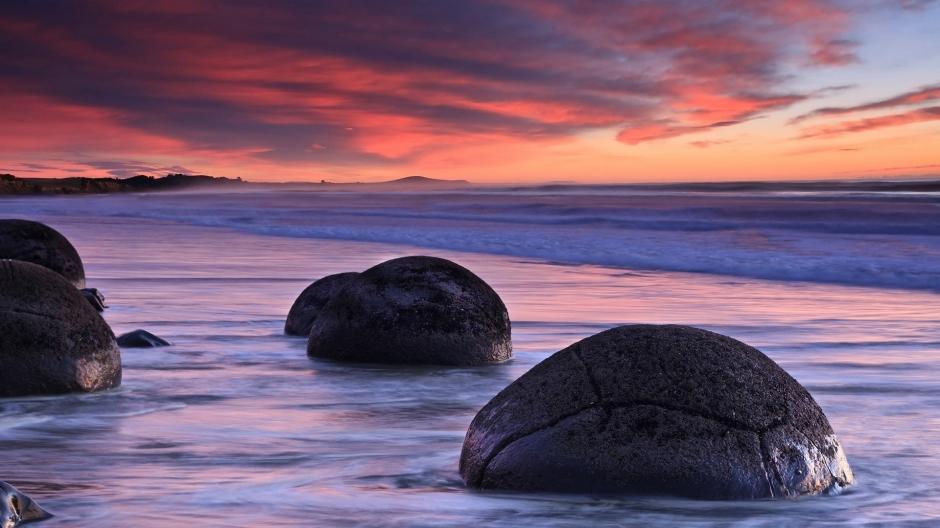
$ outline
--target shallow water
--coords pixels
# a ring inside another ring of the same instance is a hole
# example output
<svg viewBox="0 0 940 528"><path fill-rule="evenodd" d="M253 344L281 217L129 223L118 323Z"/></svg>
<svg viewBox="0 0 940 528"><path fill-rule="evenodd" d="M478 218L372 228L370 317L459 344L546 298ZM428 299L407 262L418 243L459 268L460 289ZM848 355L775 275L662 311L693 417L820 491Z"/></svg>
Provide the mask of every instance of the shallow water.
<svg viewBox="0 0 940 528"><path fill-rule="evenodd" d="M84 209L85 200L41 199L0 202L0 214L46 221L72 239L86 262L90 284L108 295L107 319L117 333L143 327L175 343L171 348L124 350L124 383L120 389L92 395L0 400L0 476L29 493L57 517L42 526L508 526L778 526L891 524L938 525L940 514L940 293L920 291L579 265L562 265L534 259L376 243L280 236L173 221L146 214L114 216L112 207L99 217ZM824 408L845 448L859 483L842 496L783 501L713 502L651 497L622 498L474 492L464 489L456 468L464 432L475 412L499 390L554 351L605 328L628 322L692 324L730 335L761 348L805 385ZM339 271L360 270L388 258L414 253L438 255L461 262L493 285L507 303L512 318L516 358L507 364L471 369L356 366L307 359L303 339L281 336L284 317L294 297L314 278ZM159 207L192 207L194 198L160 197ZM141 205L138 197L108 197L120 209ZM202 197L200 203L214 208L227 198Z"/></svg>

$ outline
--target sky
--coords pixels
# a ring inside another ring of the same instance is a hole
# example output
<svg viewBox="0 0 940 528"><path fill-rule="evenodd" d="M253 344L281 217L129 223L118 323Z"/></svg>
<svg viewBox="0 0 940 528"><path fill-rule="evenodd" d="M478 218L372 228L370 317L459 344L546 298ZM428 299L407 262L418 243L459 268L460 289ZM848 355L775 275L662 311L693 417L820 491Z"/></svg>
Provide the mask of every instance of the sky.
<svg viewBox="0 0 940 528"><path fill-rule="evenodd" d="M180 172L245 178L256 181L374 181L414 175L485 182L653 182L907 177L940 175L940 2L929 0L825 0L423 1L81 1L2 2L0 15L0 171L23 177L110 176Z"/></svg>

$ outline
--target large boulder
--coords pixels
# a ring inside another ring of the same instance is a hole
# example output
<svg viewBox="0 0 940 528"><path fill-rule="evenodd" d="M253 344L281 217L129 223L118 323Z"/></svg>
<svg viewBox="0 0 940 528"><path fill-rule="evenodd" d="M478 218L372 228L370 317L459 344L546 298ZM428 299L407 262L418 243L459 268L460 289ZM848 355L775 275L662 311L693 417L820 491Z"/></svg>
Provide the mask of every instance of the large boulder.
<svg viewBox="0 0 940 528"><path fill-rule="evenodd" d="M52 516L42 508L34 501L10 484L0 481L0 528L14 528L22 524L47 519Z"/></svg>
<svg viewBox="0 0 940 528"><path fill-rule="evenodd" d="M111 329L92 306L84 299L80 292L61 276L39 265L15 260L0 260L0 397L94 391L119 386L121 379L121 356Z"/></svg>
<svg viewBox="0 0 940 528"><path fill-rule="evenodd" d="M852 471L825 415L809 393L771 359L748 345L719 334L683 326L634 325L611 329L575 343L541 362L493 398L476 416L467 432L460 461L460 472L468 485L475 488L572 492L600 492L665 494L714 499L794 497L836 491L855 482Z"/></svg>
<svg viewBox="0 0 940 528"><path fill-rule="evenodd" d="M0 219L0 259L11 259L29 262L43 266L56 272L63 276L77 288L85 288L85 275L83 265L78 253L69 241L57 231L41 223L17 219Z"/></svg>
<svg viewBox="0 0 940 528"><path fill-rule="evenodd" d="M470 271L445 259L421 256L414 256L391 260L373 267L354 278L327 303L313 322L308 341L308 355L347 361L398 364L477 365L506 360L511 357L510 323L506 307L493 289Z"/></svg>
<svg viewBox="0 0 940 528"><path fill-rule="evenodd" d="M290 309L285 325L285 334L305 337L309 335L313 321L329 300L359 274L355 272L346 272L326 276L309 285L297 298Z"/></svg>

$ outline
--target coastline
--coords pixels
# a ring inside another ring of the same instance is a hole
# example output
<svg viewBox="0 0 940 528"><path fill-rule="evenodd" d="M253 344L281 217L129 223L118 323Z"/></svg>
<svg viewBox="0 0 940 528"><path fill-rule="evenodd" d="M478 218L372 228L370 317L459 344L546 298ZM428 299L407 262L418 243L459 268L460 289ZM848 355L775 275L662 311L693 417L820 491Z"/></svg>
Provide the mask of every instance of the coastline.
<svg viewBox="0 0 940 528"><path fill-rule="evenodd" d="M50 178L23 178L8 174L0 174L0 197L11 196L91 195L183 191L197 192L202 191L225 192L250 191L323 190L363 190L370 189L385 192L423 190L440 190L464 188L470 185L468 181L435 179L419 176L410 176L386 181L366 183L358 182L349 183L317 182L287 182L283 183L251 182L238 178L219 177L205 175L169 174L159 177L140 175L127 178L105 177L98 178L80 177Z"/></svg>

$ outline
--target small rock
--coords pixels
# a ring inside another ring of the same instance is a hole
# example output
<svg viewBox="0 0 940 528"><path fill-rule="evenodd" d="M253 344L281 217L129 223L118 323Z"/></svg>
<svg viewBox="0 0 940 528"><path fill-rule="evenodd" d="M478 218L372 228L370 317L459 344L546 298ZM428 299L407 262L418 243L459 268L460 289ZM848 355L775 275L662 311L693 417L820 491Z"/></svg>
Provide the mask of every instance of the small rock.
<svg viewBox="0 0 940 528"><path fill-rule="evenodd" d="M41 508L37 503L8 483L0 481L0 528L13 528L25 523L44 520L53 516Z"/></svg>
<svg viewBox="0 0 940 528"><path fill-rule="evenodd" d="M564 492L665 494L710 499L780 498L836 492L853 483L855 478L827 418L808 392L772 360L754 348L723 335L684 326L634 325L610 329L574 344L544 360L497 395L477 414L467 432L460 460L460 472L468 485L477 488Z"/></svg>
<svg viewBox="0 0 940 528"><path fill-rule="evenodd" d="M311 326L307 350L309 356L356 362L401 364L478 365L508 360L512 353L509 317L505 305L493 289L470 271L445 259L421 256L415 256L391 260L375 266L353 278L325 304Z"/></svg>
<svg viewBox="0 0 940 528"><path fill-rule="evenodd" d="M117 339L118 345L123 348L148 348L170 346L171 343L147 331L139 329L120 335Z"/></svg>
<svg viewBox="0 0 940 528"><path fill-rule="evenodd" d="M82 288L80 291L83 296L98 312L103 312L107 307L104 296L97 288Z"/></svg>
<svg viewBox="0 0 940 528"><path fill-rule="evenodd" d="M83 265L78 253L71 243L57 231L41 223L18 219L0 219L0 259L11 259L34 263L52 270L63 276L77 288L82 288L86 285Z"/></svg>
<svg viewBox="0 0 940 528"><path fill-rule="evenodd" d="M334 295L359 274L354 272L349 272L325 276L309 285L297 298L290 309L285 325L285 334L308 337L314 319L322 308Z"/></svg>

